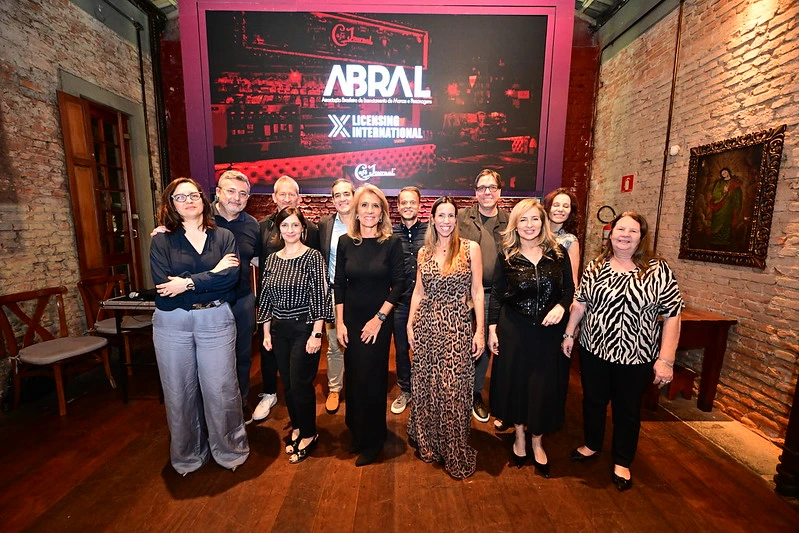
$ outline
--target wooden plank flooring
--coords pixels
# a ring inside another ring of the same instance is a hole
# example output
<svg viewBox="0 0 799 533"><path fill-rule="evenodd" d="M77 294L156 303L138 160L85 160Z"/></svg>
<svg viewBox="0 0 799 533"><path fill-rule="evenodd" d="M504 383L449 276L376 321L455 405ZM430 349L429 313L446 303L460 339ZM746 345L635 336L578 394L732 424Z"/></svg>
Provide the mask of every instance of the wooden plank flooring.
<svg viewBox="0 0 799 533"><path fill-rule="evenodd" d="M638 455L633 467L634 488L619 494L610 481L610 453L583 465L568 461L569 450L581 443L580 391L578 375L572 375L566 426L559 433L544 438L552 468L551 480L537 475L530 464L522 469L509 465L512 432L495 433L490 424L473 423L471 443L478 451L478 472L465 481L452 480L440 466L421 463L407 444L405 430L408 414L388 415L390 436L379 463L358 469L348 453L349 435L344 424L344 406L335 416L324 413L325 370L321 367L317 382L319 444L311 458L299 465L289 465L283 450L288 418L282 399L268 420L248 428L252 456L234 474L212 463L184 478L174 472L168 462L168 437L163 406L158 404L152 370L137 368L130 403L126 405L99 378L84 394L69 404L67 417L58 417L52 397L0 416L0 531L228 531L325 532L520 531L739 532L799 531L799 506L779 498L767 483L662 409L645 415ZM253 373L255 393L261 382L256 363Z"/></svg>

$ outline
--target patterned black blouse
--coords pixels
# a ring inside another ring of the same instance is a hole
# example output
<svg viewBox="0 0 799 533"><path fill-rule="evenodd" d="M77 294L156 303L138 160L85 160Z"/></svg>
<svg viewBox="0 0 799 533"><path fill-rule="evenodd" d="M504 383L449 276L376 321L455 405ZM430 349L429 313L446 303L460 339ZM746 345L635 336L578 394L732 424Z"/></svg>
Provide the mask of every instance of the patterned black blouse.
<svg viewBox="0 0 799 533"><path fill-rule="evenodd" d="M580 337L580 344L597 356L610 362L625 364L639 364L651 362L658 356L660 345L660 330L657 316L672 317L679 315L684 305L675 276L665 261L652 259L644 276L638 277L638 269L626 272L615 272L608 261L597 267L594 259L583 273L575 299L586 304Z"/></svg>
<svg viewBox="0 0 799 533"><path fill-rule="evenodd" d="M259 302L258 322L262 323L273 319L294 319L307 315L306 323L312 323L318 320L333 321L331 293L326 273L325 261L318 250L309 248L297 258L281 259L276 252L269 255L263 267L262 285Z"/></svg>

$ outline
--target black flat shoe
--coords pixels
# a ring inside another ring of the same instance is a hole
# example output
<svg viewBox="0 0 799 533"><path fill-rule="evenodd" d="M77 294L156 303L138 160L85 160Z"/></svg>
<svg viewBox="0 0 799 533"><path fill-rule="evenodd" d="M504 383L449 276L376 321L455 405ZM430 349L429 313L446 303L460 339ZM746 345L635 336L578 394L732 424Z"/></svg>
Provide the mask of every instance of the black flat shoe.
<svg viewBox="0 0 799 533"><path fill-rule="evenodd" d="M515 453L516 452L512 450L513 457L513 461L516 467L520 469L523 467L527 460L527 456L520 456Z"/></svg>
<svg viewBox="0 0 799 533"><path fill-rule="evenodd" d="M591 455L583 455L580 451L579 453L579 447L573 450L570 454L570 460L574 462L585 462L595 458L600 452L596 452Z"/></svg>
<svg viewBox="0 0 799 533"><path fill-rule="evenodd" d="M550 470L550 463L540 463L533 458L533 462L535 470L539 472L544 478L549 478Z"/></svg>
<svg viewBox="0 0 799 533"><path fill-rule="evenodd" d="M356 467L366 466L373 463L377 458L380 452L380 448L370 450L365 450L360 453L355 462Z"/></svg>
<svg viewBox="0 0 799 533"><path fill-rule="evenodd" d="M614 473L612 475L612 479L614 484L619 492L621 492L631 489L633 484L632 479L626 479L619 476Z"/></svg>
<svg viewBox="0 0 799 533"><path fill-rule="evenodd" d="M296 450L296 452L291 455L289 459L289 464L297 464L303 461L308 457L318 441L319 434L315 434L311 442L307 446L303 448L299 448L299 438L298 443Z"/></svg>

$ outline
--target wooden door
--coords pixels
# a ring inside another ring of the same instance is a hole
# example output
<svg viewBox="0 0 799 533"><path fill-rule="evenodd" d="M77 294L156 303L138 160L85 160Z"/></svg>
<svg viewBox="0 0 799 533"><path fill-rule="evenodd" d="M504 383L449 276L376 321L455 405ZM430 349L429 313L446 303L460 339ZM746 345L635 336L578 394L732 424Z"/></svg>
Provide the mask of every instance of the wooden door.
<svg viewBox="0 0 799 533"><path fill-rule="evenodd" d="M141 258L138 235L138 224L131 171L130 142L127 116L113 110L58 91L59 104L78 249L81 278L109 274L126 274L134 287L141 287Z"/></svg>

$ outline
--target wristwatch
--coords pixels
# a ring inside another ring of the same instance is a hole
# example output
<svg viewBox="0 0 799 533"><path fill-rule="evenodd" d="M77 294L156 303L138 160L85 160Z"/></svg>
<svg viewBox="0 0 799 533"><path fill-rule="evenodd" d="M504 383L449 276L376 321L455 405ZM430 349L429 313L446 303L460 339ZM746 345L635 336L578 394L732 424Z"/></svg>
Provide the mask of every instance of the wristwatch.
<svg viewBox="0 0 799 533"><path fill-rule="evenodd" d="M323 334L320 332L314 332L313 335L313 337L318 338L322 338Z"/></svg>
<svg viewBox="0 0 799 533"><path fill-rule="evenodd" d="M387 315L379 311L376 314L377 318L382 322L385 322L387 318Z"/></svg>
<svg viewBox="0 0 799 533"><path fill-rule="evenodd" d="M186 290L193 290L195 289L195 285L192 279L190 278L189 277L186 281L185 286Z"/></svg>

